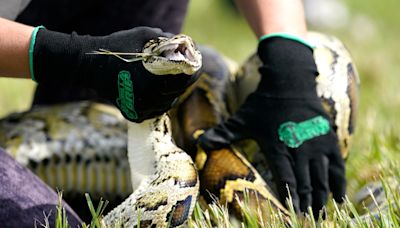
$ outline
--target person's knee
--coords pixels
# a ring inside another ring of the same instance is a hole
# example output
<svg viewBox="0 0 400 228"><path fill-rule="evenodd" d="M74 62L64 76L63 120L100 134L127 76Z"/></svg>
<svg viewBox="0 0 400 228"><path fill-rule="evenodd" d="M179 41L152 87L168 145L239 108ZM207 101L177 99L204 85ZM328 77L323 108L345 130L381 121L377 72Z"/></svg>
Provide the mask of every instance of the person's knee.
<svg viewBox="0 0 400 228"><path fill-rule="evenodd" d="M57 193L49 187L30 171L17 162L8 154L4 150L0 148L0 181L1 185L0 190L0 224L5 225L5 227L34 227L35 222L36 220L37 225L44 224L46 216L51 226L55 225L55 216L57 211L58 199ZM81 220L69 206L64 203L68 218L68 222L72 227L76 227L81 224Z"/></svg>

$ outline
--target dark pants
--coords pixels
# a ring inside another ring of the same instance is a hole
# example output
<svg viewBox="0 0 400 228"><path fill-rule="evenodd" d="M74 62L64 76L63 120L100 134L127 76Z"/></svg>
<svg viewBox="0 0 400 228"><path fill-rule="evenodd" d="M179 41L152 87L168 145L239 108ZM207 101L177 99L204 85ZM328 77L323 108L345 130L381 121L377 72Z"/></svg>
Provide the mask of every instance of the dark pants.
<svg viewBox="0 0 400 228"><path fill-rule="evenodd" d="M0 147L0 227L12 228L15 227L22 228L27 227L32 228L36 222L38 228L42 226L39 224L45 224L45 217L48 217L49 223L52 228L55 224L55 217L57 210L58 196L56 192L49 187L30 171L19 164L3 150ZM66 210L70 227L76 227L82 223L80 219L70 207L63 202L63 206Z"/></svg>

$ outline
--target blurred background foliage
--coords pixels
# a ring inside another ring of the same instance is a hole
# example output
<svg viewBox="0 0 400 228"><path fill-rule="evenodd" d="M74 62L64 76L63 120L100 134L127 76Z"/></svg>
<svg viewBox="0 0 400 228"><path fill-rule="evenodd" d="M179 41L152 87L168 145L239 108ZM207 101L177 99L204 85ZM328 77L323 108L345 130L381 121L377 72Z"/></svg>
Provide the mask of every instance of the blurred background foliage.
<svg viewBox="0 0 400 228"><path fill-rule="evenodd" d="M398 10L400 6L400 1L396 0L342 0L305 0L307 17L310 29L335 35L341 39L350 50L353 56L361 78L361 102L358 117L357 127L351 154L347 162L347 173L349 181L349 189L350 197L363 183L373 180L381 166L395 160L400 160L400 92L400 77L400 14ZM184 33L192 36L198 43L206 44L215 48L223 54L239 63L244 61L246 57L255 51L257 44L256 39L243 19L230 0L192 0L186 22L184 26ZM30 106L34 84L28 80L8 79L1 78L0 83L0 117L12 112L27 110Z"/></svg>

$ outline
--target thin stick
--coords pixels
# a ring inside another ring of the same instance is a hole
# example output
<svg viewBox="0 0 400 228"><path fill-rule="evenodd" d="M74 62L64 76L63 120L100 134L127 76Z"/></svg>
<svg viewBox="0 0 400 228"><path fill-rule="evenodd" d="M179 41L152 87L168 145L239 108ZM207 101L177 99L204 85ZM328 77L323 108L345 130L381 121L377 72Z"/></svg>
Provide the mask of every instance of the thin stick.
<svg viewBox="0 0 400 228"><path fill-rule="evenodd" d="M99 49L99 51L94 51L86 54L95 54L108 55L112 55L126 62L130 62L139 61L144 59L147 57L152 56L152 54L148 53L128 53L116 52L112 52L108 50L104 49ZM138 56L139 57L131 58L125 58L121 57L124 55Z"/></svg>

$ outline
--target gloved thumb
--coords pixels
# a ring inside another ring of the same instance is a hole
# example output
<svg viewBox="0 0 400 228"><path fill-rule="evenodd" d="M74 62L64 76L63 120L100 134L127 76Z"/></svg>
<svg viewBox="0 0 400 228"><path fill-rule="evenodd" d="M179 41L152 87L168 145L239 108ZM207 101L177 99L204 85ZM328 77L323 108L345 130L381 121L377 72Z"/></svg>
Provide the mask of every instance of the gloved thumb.
<svg viewBox="0 0 400 228"><path fill-rule="evenodd" d="M231 117L227 121L207 130L204 134L200 135L198 140L199 144L206 152L211 152L209 151L221 149L228 146L232 143L246 138L245 122L239 118Z"/></svg>

